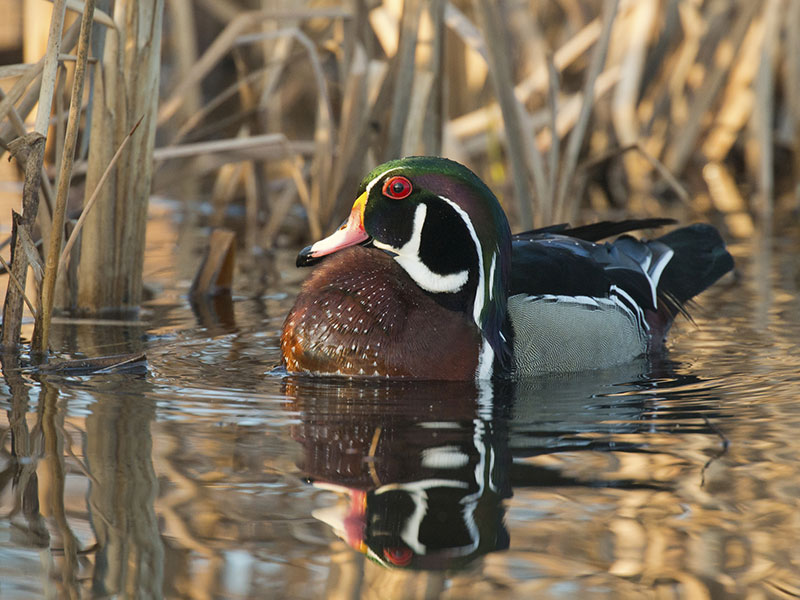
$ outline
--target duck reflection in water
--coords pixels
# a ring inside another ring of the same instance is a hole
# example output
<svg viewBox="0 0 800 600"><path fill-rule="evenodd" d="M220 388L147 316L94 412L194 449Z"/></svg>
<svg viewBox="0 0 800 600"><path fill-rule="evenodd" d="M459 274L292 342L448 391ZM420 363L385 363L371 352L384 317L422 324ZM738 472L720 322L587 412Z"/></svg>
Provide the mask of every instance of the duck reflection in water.
<svg viewBox="0 0 800 600"><path fill-rule="evenodd" d="M489 552L507 549L511 539L505 523L505 501L512 496L512 488L589 486L662 489L661 482L612 478L588 480L524 460L529 456L580 451L647 452L640 445L615 442L613 434L647 431L652 425L642 416L651 409L652 395L635 393L655 384L641 375L650 367L644 361L622 369L594 372L591 377L566 376L490 384L394 381L354 382L342 379L325 381L291 377L286 380L286 393L302 417L291 433L303 449L299 467L311 485L338 493L340 502L314 511L313 516L328 525L347 544L385 567L431 570L457 570ZM609 434L605 442L597 433Z"/></svg>
<svg viewBox="0 0 800 600"><path fill-rule="evenodd" d="M331 527L348 545L387 567L440 570L461 568L480 555L507 548L510 540L504 522L503 500L511 496L506 420L492 419L491 409L479 407L476 386L472 382L458 384L389 382L328 387L317 382L294 380L286 385L303 416L302 423L294 428L293 437L304 447L300 467L314 486L339 493L347 501L314 511L314 516Z"/></svg>

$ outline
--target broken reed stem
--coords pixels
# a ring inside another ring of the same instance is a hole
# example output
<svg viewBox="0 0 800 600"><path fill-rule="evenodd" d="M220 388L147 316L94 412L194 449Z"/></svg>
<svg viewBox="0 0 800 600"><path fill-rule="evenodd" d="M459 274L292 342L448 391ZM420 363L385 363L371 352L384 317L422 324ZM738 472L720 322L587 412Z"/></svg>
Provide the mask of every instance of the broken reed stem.
<svg viewBox="0 0 800 600"><path fill-rule="evenodd" d="M0 263L6 270L12 282L16 288L33 316L36 316L37 312L25 293L24 285L17 277L14 273L10 265L0 255ZM10 347L3 342L2 347L5 349ZM4 318L4 330L7 325L7 321ZM18 333L15 339L18 339L19 335Z"/></svg>
<svg viewBox="0 0 800 600"><path fill-rule="evenodd" d="M27 134L25 123L13 104L8 112L9 120L21 143L27 144L27 158L17 157L20 163L25 163L25 181L23 189L22 215L18 220L24 227L29 238L33 232L33 225L38 214L42 221L40 225L42 238L46 239L50 234L49 219L53 196L53 192L43 164L44 149L37 147L36 137L28 136L29 143L22 140ZM12 292L9 305L17 308L6 313L6 306L9 301L8 293L3 308L3 322L9 324L9 331L3 334L2 345L7 348L18 345L20 329L11 323L22 321L22 305ZM24 279L28 271L27 253L22 253L16 262L12 251L12 264L20 263L16 268ZM33 192L40 184L48 210L39 215L39 196ZM39 185L33 174L28 172L28 168L34 168L35 164L39 166ZM9 269L9 274L18 282L17 275ZM30 135L38 136L43 145L44 138L35 133ZM0 89L0 101L6 97ZM10 242L15 239L13 235L6 241ZM24 293L25 286L23 281L22 288ZM27 297L22 297L29 304ZM11 145L16 145L16 139ZM38 154L33 154L34 149Z"/></svg>
<svg viewBox="0 0 800 600"><path fill-rule="evenodd" d="M78 57L74 75L68 122L65 137L64 149L58 179L56 202L48 248L42 292L41 311L35 323L32 350L34 355L44 356L48 348L50 321L52 317L55 285L58 272L58 264L63 236L67 199L70 183L80 120L80 116L87 61L91 36L92 22L95 0L86 0L81 22L77 53Z"/></svg>
<svg viewBox="0 0 800 600"><path fill-rule="evenodd" d="M38 192L41 180L46 138L34 131L10 144L12 152L20 162L25 161L25 180L23 190L23 212L21 217L14 217L13 242L11 257L12 267L7 271L19 287L10 286L7 290L3 309L2 346L7 350L17 347L20 339L23 303L26 299L24 292L28 267L28 258L23 246L25 238L19 229L24 229L29 239L32 234L39 203ZM13 149L14 145L19 145L19 150ZM34 316L37 312L31 311Z"/></svg>
<svg viewBox="0 0 800 600"><path fill-rule="evenodd" d="M79 236L79 234L88 215L99 197L99 193L126 146L144 118L144 114L137 122L122 142L103 173L92 194L86 203L77 222L70 235L60 256L58 264L58 272L64 269L72 249Z"/></svg>

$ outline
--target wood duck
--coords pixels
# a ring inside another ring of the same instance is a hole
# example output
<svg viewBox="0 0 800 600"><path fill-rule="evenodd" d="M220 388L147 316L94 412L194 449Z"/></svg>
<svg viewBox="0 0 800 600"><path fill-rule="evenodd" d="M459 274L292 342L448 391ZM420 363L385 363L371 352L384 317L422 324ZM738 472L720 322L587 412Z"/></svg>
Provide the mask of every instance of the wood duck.
<svg viewBox="0 0 800 600"><path fill-rule="evenodd" d="M574 228L560 224L512 236L506 216L494 194L472 171L457 162L437 157L410 157L383 163L364 177L348 219L331 235L300 251L297 266L320 263L305 283L284 323L281 344L283 363L288 372L350 376L458 380L529 376L549 372L568 372L609 367L661 349L670 324L688 301L733 268L733 261L716 229L700 223L673 231L651 241L640 241L626 234L609 243L597 243L604 238L674 222L668 218L606 222Z"/></svg>

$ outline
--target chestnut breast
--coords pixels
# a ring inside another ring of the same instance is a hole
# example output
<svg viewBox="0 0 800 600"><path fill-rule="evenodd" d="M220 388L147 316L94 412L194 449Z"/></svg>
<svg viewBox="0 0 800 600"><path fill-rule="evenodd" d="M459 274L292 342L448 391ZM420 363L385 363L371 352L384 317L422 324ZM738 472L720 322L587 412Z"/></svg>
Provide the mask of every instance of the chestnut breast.
<svg viewBox="0 0 800 600"><path fill-rule="evenodd" d="M305 283L285 321L281 338L283 361L288 371L339 375L410 377L425 379L468 380L475 378L481 338L479 330L466 314L446 309L426 294L389 255L378 249L354 246L335 253L324 260Z"/></svg>

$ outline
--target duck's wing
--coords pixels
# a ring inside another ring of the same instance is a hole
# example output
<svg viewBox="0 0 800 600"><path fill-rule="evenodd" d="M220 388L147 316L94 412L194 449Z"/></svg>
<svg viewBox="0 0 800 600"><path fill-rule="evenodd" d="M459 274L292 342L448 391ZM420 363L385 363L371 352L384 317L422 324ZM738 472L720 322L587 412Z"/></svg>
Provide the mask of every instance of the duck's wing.
<svg viewBox="0 0 800 600"><path fill-rule="evenodd" d="M512 272L510 295L522 294L537 296L559 297L565 300L577 298L607 298L615 296L635 305L630 309L656 310L658 303L658 288L660 276L673 255L672 249L659 241L641 242L625 235L611 243L600 244L561 234L543 233L524 239L516 239L512 245Z"/></svg>
<svg viewBox="0 0 800 600"><path fill-rule="evenodd" d="M646 311L648 324L665 333L674 317L680 312L686 315L685 304L733 268L734 264L718 231L710 225L694 224L670 232L654 240L640 240L624 235L612 242L598 243L560 233L545 232L515 238L512 247L512 271L510 295L545 296L562 300L580 297L617 299L630 306L634 312ZM591 236L601 231L607 232L614 229L614 224L588 230Z"/></svg>
<svg viewBox="0 0 800 600"><path fill-rule="evenodd" d="M544 234L556 234L565 235L582 240L595 242L607 238L633 231L656 228L676 223L675 219L665 218L650 218L648 219L631 219L620 221L603 221L587 225L572 227L567 223L558 224L518 233L512 236L513 241L530 241Z"/></svg>

